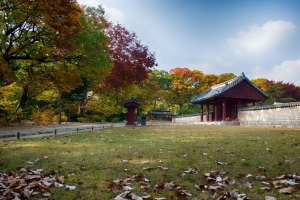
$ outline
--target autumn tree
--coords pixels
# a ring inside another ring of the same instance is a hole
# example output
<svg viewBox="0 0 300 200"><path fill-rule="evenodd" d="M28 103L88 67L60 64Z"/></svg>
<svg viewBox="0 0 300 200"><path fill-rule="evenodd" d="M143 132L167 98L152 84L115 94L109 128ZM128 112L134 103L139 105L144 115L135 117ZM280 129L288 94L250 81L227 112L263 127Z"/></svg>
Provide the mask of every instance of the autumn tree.
<svg viewBox="0 0 300 200"><path fill-rule="evenodd" d="M60 1L37 1L3 0L0 5L1 14L0 21L0 49L1 55L0 60L1 64L0 73L0 79L5 86L15 82L23 89L22 94L20 98L18 108L24 108L26 102L30 94L36 86L40 85L44 86L43 81L48 77L44 72L45 66L60 59L63 52L73 49L73 45L72 38L77 34L80 29L79 15L83 12L76 2L66 0ZM65 59L71 59L69 57Z"/></svg>
<svg viewBox="0 0 300 200"><path fill-rule="evenodd" d="M190 70L187 68L175 68L170 70L170 73L174 75L174 79L172 82L172 90L176 96L177 98L177 103L181 108L184 103L189 102L189 101L196 93L202 78L203 74L201 71L197 70Z"/></svg>
<svg viewBox="0 0 300 200"><path fill-rule="evenodd" d="M218 76L217 81L217 85L218 83L222 83L227 81L236 77L237 76L232 73L224 73L219 75Z"/></svg>
<svg viewBox="0 0 300 200"><path fill-rule="evenodd" d="M269 80L265 78L260 78L252 80L251 80L254 84L264 91L269 97L269 99L264 102L260 103L261 104L272 104L275 102L279 102L284 103L291 102L300 101L300 89L292 83L285 83L282 81L277 81Z"/></svg>
<svg viewBox="0 0 300 200"><path fill-rule="evenodd" d="M108 40L103 31L107 24L104 15L102 7L81 9L75 1L62 0L64 1L16 1L4 2L1 8L5 26L1 26L2 31L1 40L1 49L2 57L0 75L3 84L10 84L15 81L22 89L22 93L17 110L24 107L29 97L33 97L37 95L42 91L56 89L63 96L82 84L82 78L87 79L91 85L95 85L101 81L105 76L110 68L110 59L108 55L108 48L107 44Z"/></svg>
<svg viewBox="0 0 300 200"><path fill-rule="evenodd" d="M109 71L104 80L98 86L98 91L95 95L99 97L103 96L103 94L112 93L114 94L108 96L111 98L115 98L110 100L110 102L115 102L115 107L118 107L118 105L122 105L126 98L130 98L135 93L133 89L139 87L143 82L147 81L149 72L153 67L157 66L155 56L155 54L150 52L147 46L142 44L135 33L129 31L124 27L119 24L115 25L111 23L109 23L107 28L105 28L105 33L108 38L109 55L111 60L112 68L110 72Z"/></svg>
<svg viewBox="0 0 300 200"><path fill-rule="evenodd" d="M214 74L206 74L202 77L201 81L200 86L198 89L198 93L201 93L207 90L214 85L216 85L218 82L218 76Z"/></svg>
<svg viewBox="0 0 300 200"><path fill-rule="evenodd" d="M110 49L109 54L112 61L113 67L111 71L109 72L99 90L107 89L116 91L124 86L127 86L133 84L138 84L146 80L148 77L149 70L155 66L157 66L155 56L155 54L149 51L148 46L141 44L140 39L139 41L136 33L128 31L127 29L119 24L115 25L110 23L108 27L104 30L109 39L109 45L108 45Z"/></svg>
<svg viewBox="0 0 300 200"><path fill-rule="evenodd" d="M6 84L14 82L15 76L15 72L20 68L18 61L35 61L34 65L46 63L59 59L61 53L73 48L72 38L79 32L81 25L78 17L82 14L82 10L76 2L77 1L61 0L48 1L46 0L21 0L2 0L0 7L0 43L1 61L0 80Z"/></svg>
<svg viewBox="0 0 300 200"><path fill-rule="evenodd" d="M298 88L295 84L291 83L287 82L289 83L285 83L284 85L285 87L285 91L288 97L292 98L287 100L290 102L299 101L300 101L300 89L299 85Z"/></svg>
<svg viewBox="0 0 300 200"><path fill-rule="evenodd" d="M148 86L148 91L151 91L151 96L150 94L149 99L151 100L153 107L151 108L156 109L165 110L169 110L173 107L171 106L176 103L176 97L172 91L172 83L174 79L174 75L167 72L168 71L153 69L149 74L149 78L147 82L145 84L147 88Z"/></svg>

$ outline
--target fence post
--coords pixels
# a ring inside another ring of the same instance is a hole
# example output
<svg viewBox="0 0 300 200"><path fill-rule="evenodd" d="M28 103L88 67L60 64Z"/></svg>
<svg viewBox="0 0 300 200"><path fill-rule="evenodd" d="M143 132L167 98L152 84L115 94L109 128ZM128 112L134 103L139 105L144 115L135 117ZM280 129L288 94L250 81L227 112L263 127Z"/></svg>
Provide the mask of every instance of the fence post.
<svg viewBox="0 0 300 200"><path fill-rule="evenodd" d="M77 133L79 130L79 128L77 128Z"/></svg>
<svg viewBox="0 0 300 200"><path fill-rule="evenodd" d="M92 132L93 130L93 125L92 127Z"/></svg>
<svg viewBox="0 0 300 200"><path fill-rule="evenodd" d="M57 133L57 129L55 129L55 136Z"/></svg>
<svg viewBox="0 0 300 200"><path fill-rule="evenodd" d="M20 139L20 132L17 132L17 139Z"/></svg>

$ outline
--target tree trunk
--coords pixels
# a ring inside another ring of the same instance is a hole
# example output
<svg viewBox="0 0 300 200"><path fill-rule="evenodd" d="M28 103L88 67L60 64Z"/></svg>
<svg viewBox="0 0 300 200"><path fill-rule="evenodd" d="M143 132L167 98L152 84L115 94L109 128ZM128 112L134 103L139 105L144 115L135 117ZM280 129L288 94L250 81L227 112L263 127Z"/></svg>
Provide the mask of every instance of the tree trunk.
<svg viewBox="0 0 300 200"><path fill-rule="evenodd" d="M23 86L22 90L23 88L22 94L20 98L19 103L17 107L15 113L14 111L14 116L21 107L23 109L25 106L28 99L29 93L28 95L29 91L29 86Z"/></svg>
<svg viewBox="0 0 300 200"><path fill-rule="evenodd" d="M60 98L60 102L59 115L59 125L61 125L61 120L62 122L61 118L62 110L62 97Z"/></svg>

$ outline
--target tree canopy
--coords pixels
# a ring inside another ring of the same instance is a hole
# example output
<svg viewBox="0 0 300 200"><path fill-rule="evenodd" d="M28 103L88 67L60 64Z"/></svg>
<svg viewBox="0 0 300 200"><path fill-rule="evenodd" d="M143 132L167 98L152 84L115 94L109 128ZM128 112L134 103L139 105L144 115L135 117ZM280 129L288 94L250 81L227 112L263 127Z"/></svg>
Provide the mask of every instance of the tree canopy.
<svg viewBox="0 0 300 200"><path fill-rule="evenodd" d="M141 42L135 32L127 30L123 25L110 23L102 7L87 7L81 6L74 0L1 0L0 5L0 124L14 118L24 112L28 116L36 118L43 112L58 115L60 120L64 112L68 111L69 119L78 120L90 115L95 119L120 121L124 115L123 102L133 95L142 102L138 112L146 115L151 109L172 110L174 114L180 113L188 114L199 112L199 106L189 103L192 97L207 90L214 85L236 77L233 73L216 74L205 74L201 71L189 69L185 67L177 67L168 71L155 69L157 65L155 53L149 51L149 47ZM283 102L300 101L300 87L290 83L259 78L251 81L269 95L269 99L261 104L271 104L275 102Z"/></svg>

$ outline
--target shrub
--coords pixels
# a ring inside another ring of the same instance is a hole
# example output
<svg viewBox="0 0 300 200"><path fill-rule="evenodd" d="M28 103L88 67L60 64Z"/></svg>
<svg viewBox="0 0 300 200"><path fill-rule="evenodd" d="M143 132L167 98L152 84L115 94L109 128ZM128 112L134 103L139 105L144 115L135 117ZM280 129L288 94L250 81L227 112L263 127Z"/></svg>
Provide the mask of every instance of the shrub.
<svg viewBox="0 0 300 200"><path fill-rule="evenodd" d="M67 122L68 121L68 117L66 116L64 112L62 112L61 115L61 122ZM57 123L59 122L59 115L60 114L56 115L53 117L53 121Z"/></svg>
<svg viewBox="0 0 300 200"><path fill-rule="evenodd" d="M3 126L8 126L10 124L7 119L8 118L0 118L0 127Z"/></svg>
<svg viewBox="0 0 300 200"><path fill-rule="evenodd" d="M50 110L51 109L47 109L43 111L39 110L35 110L33 113L32 117L35 125L41 125L41 124L45 125L49 125L53 123L53 118L55 114L54 111Z"/></svg>
<svg viewBox="0 0 300 200"><path fill-rule="evenodd" d="M35 110L34 112L33 110L32 119L34 123L34 125L38 125L37 126L42 124L42 111L38 110Z"/></svg>
<svg viewBox="0 0 300 200"><path fill-rule="evenodd" d="M102 119L101 116L97 115L92 115L91 117L91 121L94 122L101 122Z"/></svg>
<svg viewBox="0 0 300 200"><path fill-rule="evenodd" d="M119 117L115 117L110 121L113 122L120 122L120 118Z"/></svg>
<svg viewBox="0 0 300 200"><path fill-rule="evenodd" d="M80 117L81 118L77 118L78 122L86 122L86 118Z"/></svg>

